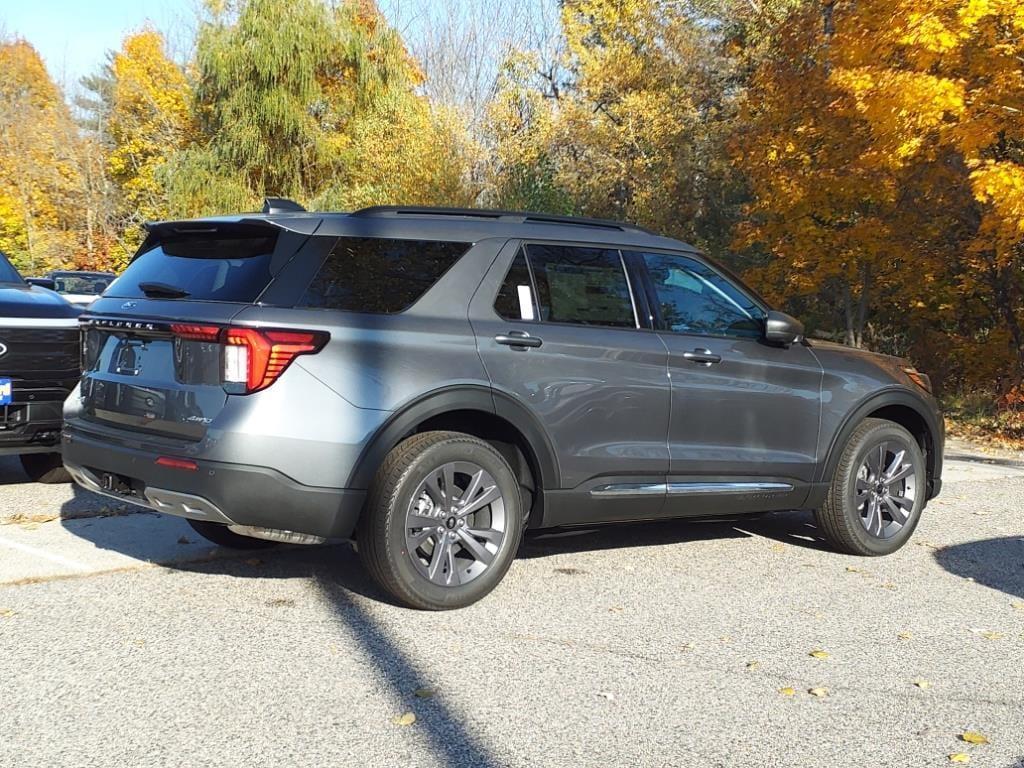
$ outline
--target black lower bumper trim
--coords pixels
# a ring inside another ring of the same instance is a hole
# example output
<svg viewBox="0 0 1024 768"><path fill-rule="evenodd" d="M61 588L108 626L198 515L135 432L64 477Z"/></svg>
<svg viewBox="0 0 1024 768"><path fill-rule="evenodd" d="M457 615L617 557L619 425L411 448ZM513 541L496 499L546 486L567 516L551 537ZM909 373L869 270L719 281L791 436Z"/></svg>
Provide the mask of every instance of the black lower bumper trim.
<svg viewBox="0 0 1024 768"><path fill-rule="evenodd" d="M366 495L364 490L315 487L301 484L270 468L197 460L198 471L169 468L155 464L158 455L98 441L66 429L62 446L65 464L86 468L95 475L115 475L124 487L129 487L142 498L147 487L175 491L208 500L236 524L292 531L326 537L348 538L352 535ZM132 496L124 495L124 501L133 502Z"/></svg>

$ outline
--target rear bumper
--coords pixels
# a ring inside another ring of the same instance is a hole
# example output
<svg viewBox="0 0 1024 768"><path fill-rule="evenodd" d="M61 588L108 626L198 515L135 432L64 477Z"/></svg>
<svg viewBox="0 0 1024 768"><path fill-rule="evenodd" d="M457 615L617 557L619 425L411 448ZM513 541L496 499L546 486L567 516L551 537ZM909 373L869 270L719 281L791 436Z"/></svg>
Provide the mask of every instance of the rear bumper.
<svg viewBox="0 0 1024 768"><path fill-rule="evenodd" d="M367 491L303 485L271 468L196 459L198 471L168 468L155 464L159 454L99 441L71 427L65 427L62 446L65 465L79 484L87 489L164 513L221 523L291 531L325 537L349 538L353 532Z"/></svg>

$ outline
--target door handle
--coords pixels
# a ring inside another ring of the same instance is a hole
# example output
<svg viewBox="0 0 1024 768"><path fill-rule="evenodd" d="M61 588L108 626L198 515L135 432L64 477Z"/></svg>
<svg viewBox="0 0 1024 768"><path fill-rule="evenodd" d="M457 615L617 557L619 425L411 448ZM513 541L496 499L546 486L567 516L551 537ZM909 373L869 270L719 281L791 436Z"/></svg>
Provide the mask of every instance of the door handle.
<svg viewBox="0 0 1024 768"><path fill-rule="evenodd" d="M495 342L502 345L526 348L538 348L543 344L542 339L531 335L524 331L514 330L504 334L495 335Z"/></svg>
<svg viewBox="0 0 1024 768"><path fill-rule="evenodd" d="M689 361L707 366L721 362L721 356L713 353L709 350L705 349L697 349L692 351L683 353L683 358Z"/></svg>

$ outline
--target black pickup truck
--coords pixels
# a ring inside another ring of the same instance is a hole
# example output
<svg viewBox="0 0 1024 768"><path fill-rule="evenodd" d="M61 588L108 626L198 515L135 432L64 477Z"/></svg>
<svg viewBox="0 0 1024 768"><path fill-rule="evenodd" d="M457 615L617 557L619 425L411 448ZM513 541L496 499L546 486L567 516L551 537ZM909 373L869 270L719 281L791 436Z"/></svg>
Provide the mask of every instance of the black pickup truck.
<svg viewBox="0 0 1024 768"><path fill-rule="evenodd" d="M70 479L63 467L59 451L63 403L80 377L80 351L78 317L81 311L53 291L27 283L0 252L0 456L18 454L25 470L32 479L41 482L65 482Z"/></svg>

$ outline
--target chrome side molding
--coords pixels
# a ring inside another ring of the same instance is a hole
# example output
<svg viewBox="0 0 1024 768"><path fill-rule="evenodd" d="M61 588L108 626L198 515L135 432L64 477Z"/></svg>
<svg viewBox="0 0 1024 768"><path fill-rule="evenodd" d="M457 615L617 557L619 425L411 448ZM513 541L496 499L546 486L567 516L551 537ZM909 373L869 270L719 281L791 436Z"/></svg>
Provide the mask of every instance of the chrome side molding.
<svg viewBox="0 0 1024 768"><path fill-rule="evenodd" d="M674 482L672 483L625 483L601 485L591 490L590 495L596 497L624 497L660 495L677 496L716 494L779 493L792 491L795 487L789 483L773 482Z"/></svg>

